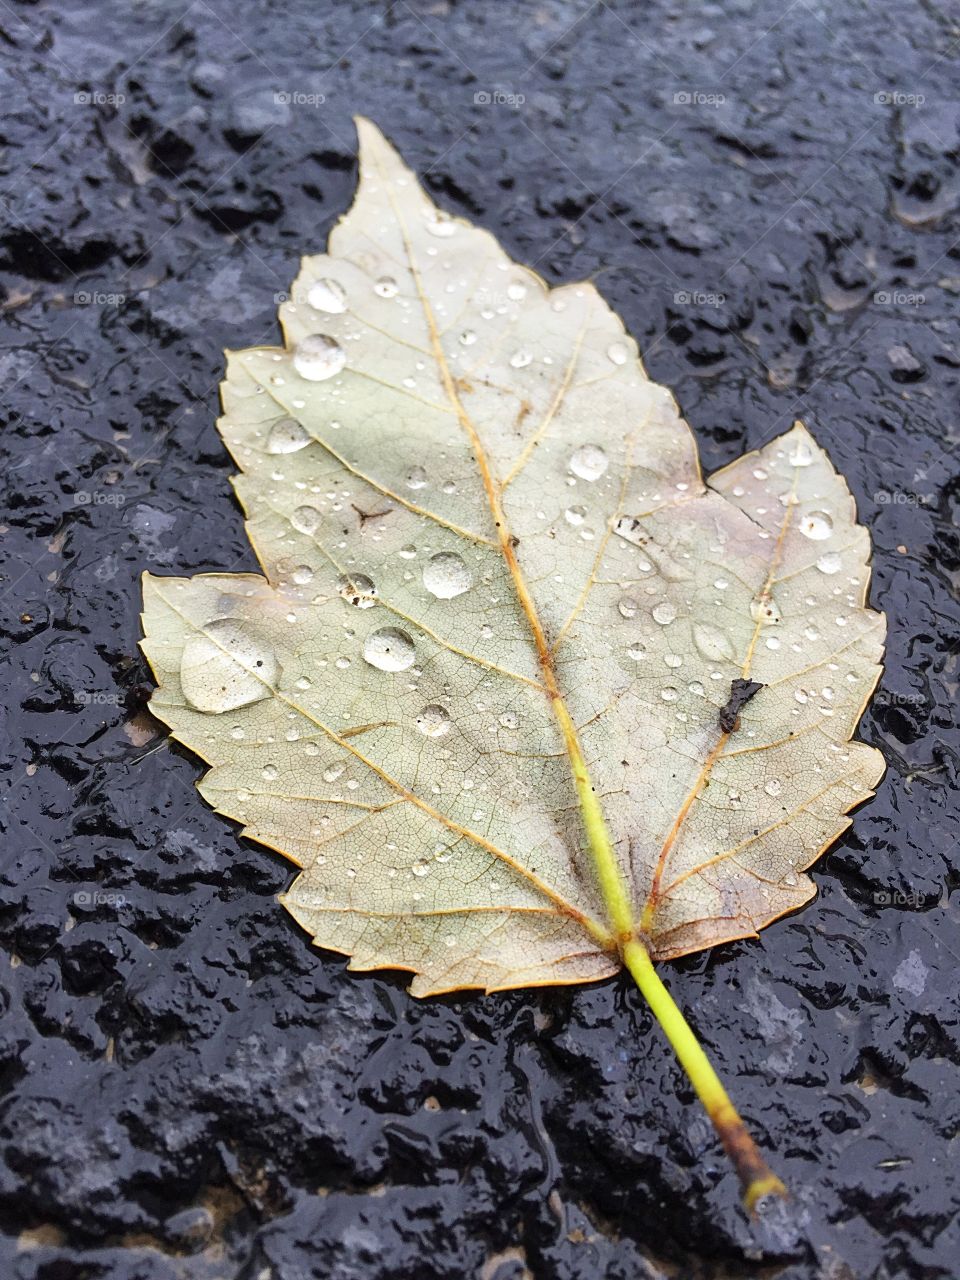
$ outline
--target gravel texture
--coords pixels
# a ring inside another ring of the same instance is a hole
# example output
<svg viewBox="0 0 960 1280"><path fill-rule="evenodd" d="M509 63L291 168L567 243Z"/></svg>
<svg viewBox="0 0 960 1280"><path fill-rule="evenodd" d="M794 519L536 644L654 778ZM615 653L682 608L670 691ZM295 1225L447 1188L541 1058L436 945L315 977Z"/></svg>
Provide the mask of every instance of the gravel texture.
<svg viewBox="0 0 960 1280"><path fill-rule="evenodd" d="M0 6L3 147L0 165L4 702L0 957L0 1275L16 1280L628 1280L658 1277L941 1278L956 1276L960 1117L957 671L960 642L957 294L960 278L957 74L960 29L946 6L855 0L710 4L363 2L9 0ZM274 900L293 872L208 810L193 788L201 768L143 710L150 685L138 649L139 574L254 568L214 423L223 349L276 340L276 300L349 202L355 180L354 111L381 124L445 205L489 227L516 256L556 282L592 275L640 342L651 375L674 389L712 470L804 418L848 478L875 543L873 602L890 620L886 674L860 729L890 763L880 791L818 868L819 900L762 936L670 967L670 983L793 1194L801 1242L766 1248L750 1233L723 1153L637 993L627 985L413 1002L399 977L349 978L340 959L316 952Z"/></svg>

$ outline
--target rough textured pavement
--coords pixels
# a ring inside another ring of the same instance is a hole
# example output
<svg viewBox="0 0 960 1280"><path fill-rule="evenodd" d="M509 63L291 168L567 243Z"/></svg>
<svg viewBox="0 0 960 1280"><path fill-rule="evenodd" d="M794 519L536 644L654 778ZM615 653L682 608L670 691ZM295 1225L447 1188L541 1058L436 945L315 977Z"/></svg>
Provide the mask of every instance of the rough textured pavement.
<svg viewBox="0 0 960 1280"><path fill-rule="evenodd" d="M302 3L8 1L0 6L3 142L0 169L4 701L0 881L0 1276L32 1280L631 1280L637 1277L948 1278L956 1274L958 1086L957 664L960 641L957 297L960 272L956 13L934 3L564 3ZM478 220L553 282L593 275L639 341L652 376L674 389L712 470L803 417L847 476L876 545L873 603L889 615L887 672L860 731L890 762L880 793L816 870L820 899L762 936L670 967L670 983L794 1195L805 1243L789 1257L758 1257L727 1165L671 1054L629 984L414 1003L398 978L348 978L341 959L315 952L274 899L293 873L277 856L243 843L195 794L199 762L173 747L143 709L148 679L138 652L139 573L253 568L214 422L223 349L276 340L276 299L352 197L355 111L376 119L448 207Z"/></svg>

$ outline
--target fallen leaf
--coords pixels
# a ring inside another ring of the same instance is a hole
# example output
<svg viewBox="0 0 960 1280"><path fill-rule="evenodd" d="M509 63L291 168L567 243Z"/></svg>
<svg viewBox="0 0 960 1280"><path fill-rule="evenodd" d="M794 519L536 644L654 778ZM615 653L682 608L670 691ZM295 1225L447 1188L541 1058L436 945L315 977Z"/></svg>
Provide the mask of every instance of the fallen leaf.
<svg viewBox="0 0 960 1280"><path fill-rule="evenodd" d="M229 353L220 431L242 474L234 481L263 573L144 578L144 648L159 682L150 709L212 767L199 788L211 805L303 869L281 901L320 946L350 955L350 969L406 968L416 995L602 980L626 964L652 1002L739 1167L749 1199L780 1186L753 1148L747 1160L717 1115L730 1102L694 1073L690 1032L649 964L750 935L815 896L806 870L842 831L883 772L881 753L850 738L880 673L884 618L866 608L870 546L844 482L802 424L703 481L694 440L668 390L647 379L633 339L590 283L552 288L509 259L491 235L437 209L374 126L361 120L360 191L330 236L329 254L307 258L281 315L285 346Z"/></svg>

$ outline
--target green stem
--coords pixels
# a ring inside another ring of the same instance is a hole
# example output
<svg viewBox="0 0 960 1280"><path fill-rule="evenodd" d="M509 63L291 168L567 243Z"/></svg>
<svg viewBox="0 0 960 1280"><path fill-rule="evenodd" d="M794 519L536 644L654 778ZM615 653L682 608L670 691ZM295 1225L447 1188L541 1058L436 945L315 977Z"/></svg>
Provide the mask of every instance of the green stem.
<svg viewBox="0 0 960 1280"><path fill-rule="evenodd" d="M786 1188L765 1161L686 1019L656 972L648 950L638 938L629 896L573 725L562 702L557 700L556 708L572 767L585 829L600 889L623 961L652 1010L703 1105L739 1177L744 1206L752 1213L761 1197L774 1194L786 1196Z"/></svg>

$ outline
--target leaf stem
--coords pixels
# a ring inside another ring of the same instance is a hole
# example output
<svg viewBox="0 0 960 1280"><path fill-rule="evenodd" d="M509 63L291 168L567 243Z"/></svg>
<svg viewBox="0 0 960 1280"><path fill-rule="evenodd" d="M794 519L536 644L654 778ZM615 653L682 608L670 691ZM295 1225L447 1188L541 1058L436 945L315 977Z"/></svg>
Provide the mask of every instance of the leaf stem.
<svg viewBox="0 0 960 1280"><path fill-rule="evenodd" d="M755 1212L758 1201L765 1195L787 1196L786 1187L767 1165L690 1026L657 973L647 950L637 939L631 939L622 948L623 960L667 1037L707 1113L740 1179L744 1206L751 1213Z"/></svg>

